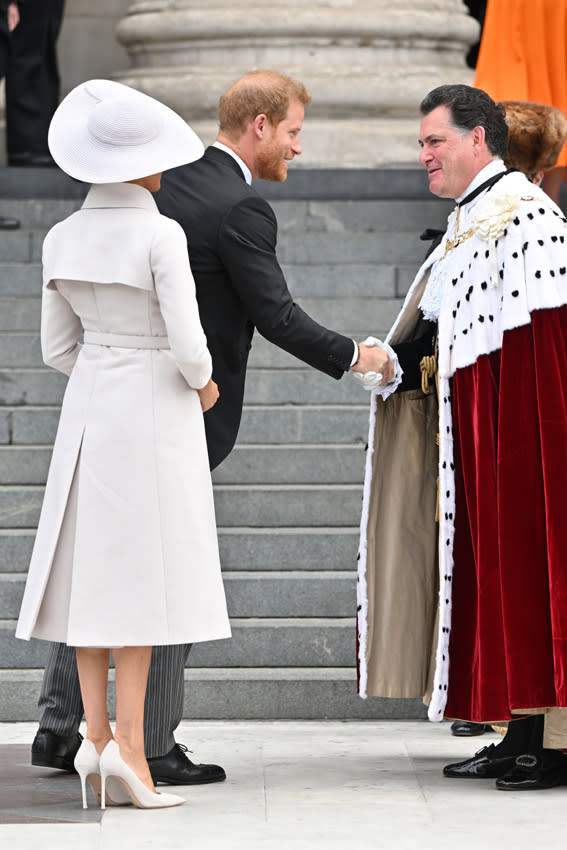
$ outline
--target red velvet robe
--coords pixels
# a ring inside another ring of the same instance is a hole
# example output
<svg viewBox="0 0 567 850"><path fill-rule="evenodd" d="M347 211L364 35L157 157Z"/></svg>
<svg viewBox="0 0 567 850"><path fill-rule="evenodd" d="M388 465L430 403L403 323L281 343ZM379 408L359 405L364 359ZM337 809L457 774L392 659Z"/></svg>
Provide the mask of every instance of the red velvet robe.
<svg viewBox="0 0 567 850"><path fill-rule="evenodd" d="M513 710L567 705L567 458L567 307L534 311L531 323L504 333L501 350L480 357L473 365L457 370L452 379L453 440L455 471L455 523L450 672L446 715L479 722L509 719Z"/></svg>
<svg viewBox="0 0 567 850"><path fill-rule="evenodd" d="M510 720L514 711L567 705L567 516L567 496L562 493L567 483L567 220L542 192L518 172L507 175L476 201L473 231L454 246L447 245L459 218L454 213L444 240L419 271L390 335L394 334L402 318L416 309L414 297L429 269L435 284L442 283L439 317L439 474L440 488L439 556L440 570L439 619L433 688L429 708L430 720L454 717L480 722ZM368 563L366 530L373 474L369 451L365 479L359 555L358 618L360 694L366 696L366 639L369 627L366 593L367 569L381 570L380 563ZM373 446L376 400L373 396L368 445Z"/></svg>

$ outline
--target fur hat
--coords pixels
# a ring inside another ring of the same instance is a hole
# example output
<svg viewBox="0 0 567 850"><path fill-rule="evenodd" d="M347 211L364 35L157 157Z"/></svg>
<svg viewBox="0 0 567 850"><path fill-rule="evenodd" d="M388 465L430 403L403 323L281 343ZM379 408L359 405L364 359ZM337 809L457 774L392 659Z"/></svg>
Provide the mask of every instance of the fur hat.
<svg viewBox="0 0 567 850"><path fill-rule="evenodd" d="M508 156L504 159L507 166L517 168L530 178L539 172L547 171L554 167L558 156L567 136L567 119L561 110L555 107L532 102L520 102L504 101L502 104L509 130Z"/></svg>

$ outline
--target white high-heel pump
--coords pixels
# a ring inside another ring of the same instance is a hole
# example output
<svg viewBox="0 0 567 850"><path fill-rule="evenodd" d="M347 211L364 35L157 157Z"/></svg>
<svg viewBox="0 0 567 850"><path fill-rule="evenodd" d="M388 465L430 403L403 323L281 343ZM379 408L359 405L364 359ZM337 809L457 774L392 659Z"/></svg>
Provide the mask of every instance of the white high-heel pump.
<svg viewBox="0 0 567 850"><path fill-rule="evenodd" d="M106 746L100 757L101 791L101 808L105 809L105 792L107 783L110 779L114 778L120 782L134 805L140 808L155 808L176 806L185 802L184 798L174 794L154 792L147 788L134 772L120 756L120 750L116 741L111 740Z"/></svg>
<svg viewBox="0 0 567 850"><path fill-rule="evenodd" d="M88 739L84 738L74 760L74 765L80 778L82 794L83 809L87 809L86 781L88 781L99 804L101 803L101 780L99 763L100 758L93 742ZM121 806L130 804L130 798L118 781L109 777L106 789L106 801L109 806Z"/></svg>

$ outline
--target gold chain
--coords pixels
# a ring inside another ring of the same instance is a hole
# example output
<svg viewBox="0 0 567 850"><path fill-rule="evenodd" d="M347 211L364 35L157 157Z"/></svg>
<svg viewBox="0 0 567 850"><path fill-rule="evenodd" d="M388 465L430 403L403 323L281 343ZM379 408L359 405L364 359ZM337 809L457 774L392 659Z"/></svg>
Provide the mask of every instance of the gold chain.
<svg viewBox="0 0 567 850"><path fill-rule="evenodd" d="M472 228L463 232L462 234L459 234L460 224L460 205L457 208L457 213L455 231L455 237L451 240L447 240L443 257L443 260L449 252L473 236L474 232Z"/></svg>

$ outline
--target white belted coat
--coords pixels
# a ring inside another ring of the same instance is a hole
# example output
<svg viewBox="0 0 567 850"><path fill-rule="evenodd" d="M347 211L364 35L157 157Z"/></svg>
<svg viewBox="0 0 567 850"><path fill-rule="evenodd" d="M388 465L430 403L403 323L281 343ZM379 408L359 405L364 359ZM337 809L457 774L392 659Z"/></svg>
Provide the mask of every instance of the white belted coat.
<svg viewBox="0 0 567 850"><path fill-rule="evenodd" d="M44 362L69 375L34 548L16 634L21 638L39 637L78 646L111 646L176 644L230 637L230 631L219 560L212 491L202 414L197 389L205 385L211 376L211 360L198 312L185 235L177 223L160 215L150 193L136 184L93 185L81 209L53 228L46 237L43 255L44 273L41 333Z"/></svg>

